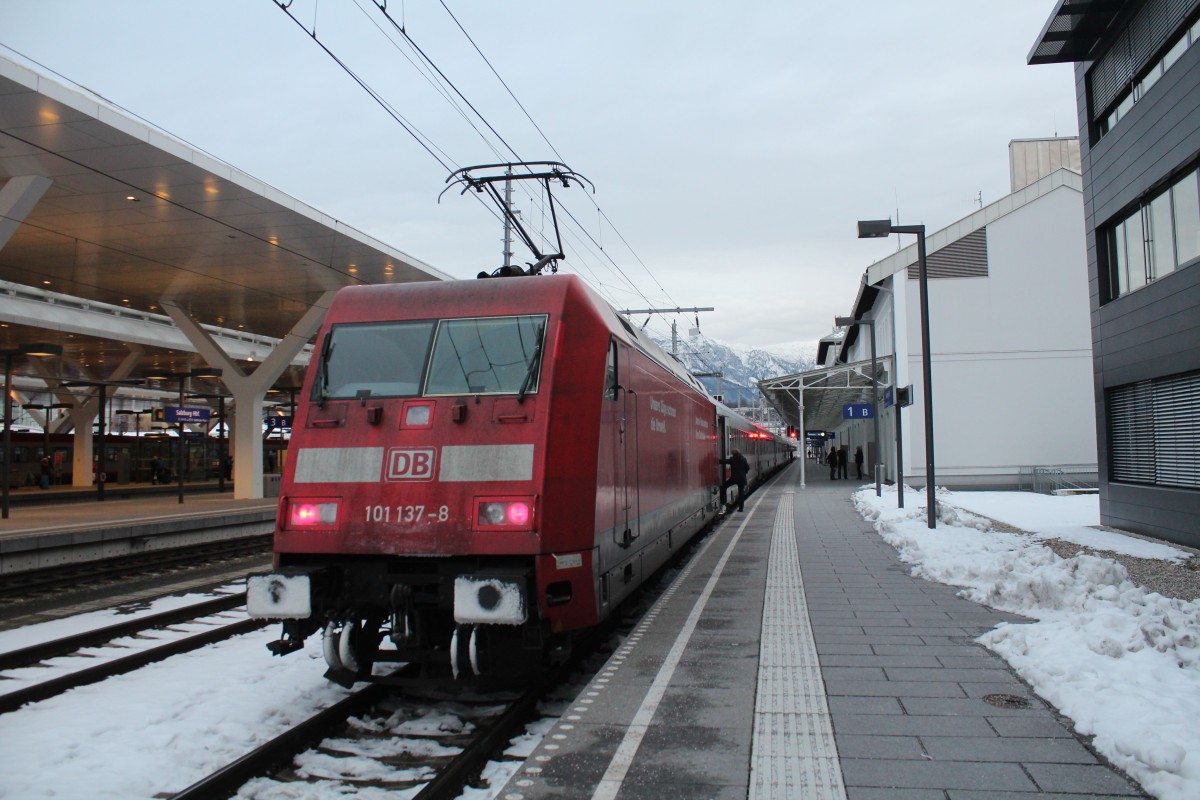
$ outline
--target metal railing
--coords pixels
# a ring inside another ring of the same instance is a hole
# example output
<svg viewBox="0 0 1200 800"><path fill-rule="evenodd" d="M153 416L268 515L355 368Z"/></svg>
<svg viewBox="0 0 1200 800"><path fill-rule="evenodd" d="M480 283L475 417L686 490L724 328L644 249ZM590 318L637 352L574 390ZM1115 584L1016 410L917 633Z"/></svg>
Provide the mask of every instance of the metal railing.
<svg viewBox="0 0 1200 800"><path fill-rule="evenodd" d="M1075 464L1073 465L1035 466L1022 469L1022 489L1045 494L1086 493L1098 491L1098 466L1094 464Z"/></svg>

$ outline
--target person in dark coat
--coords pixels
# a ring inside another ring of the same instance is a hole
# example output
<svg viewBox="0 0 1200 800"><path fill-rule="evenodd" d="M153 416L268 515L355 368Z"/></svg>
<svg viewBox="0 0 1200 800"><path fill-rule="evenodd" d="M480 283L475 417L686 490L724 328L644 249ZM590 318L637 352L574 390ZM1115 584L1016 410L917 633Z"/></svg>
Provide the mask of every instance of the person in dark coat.
<svg viewBox="0 0 1200 800"><path fill-rule="evenodd" d="M862 481L863 477L863 470L864 456L861 445L855 449L854 461L857 472L857 478Z"/></svg>
<svg viewBox="0 0 1200 800"><path fill-rule="evenodd" d="M744 512L744 501L747 493L749 465L746 459L738 449L734 448L729 458L721 459L720 463L729 466L730 477L722 483L720 490L724 491L732 485L738 485L737 511ZM728 502L727 507L732 508L733 502Z"/></svg>
<svg viewBox="0 0 1200 800"><path fill-rule="evenodd" d="M843 448L838 451L838 455L839 477L842 479L848 479L848 468L849 454L847 450Z"/></svg>
<svg viewBox="0 0 1200 800"><path fill-rule="evenodd" d="M826 460L830 468L830 479L833 480L837 479L838 475L838 452L835 446L831 445L828 456Z"/></svg>

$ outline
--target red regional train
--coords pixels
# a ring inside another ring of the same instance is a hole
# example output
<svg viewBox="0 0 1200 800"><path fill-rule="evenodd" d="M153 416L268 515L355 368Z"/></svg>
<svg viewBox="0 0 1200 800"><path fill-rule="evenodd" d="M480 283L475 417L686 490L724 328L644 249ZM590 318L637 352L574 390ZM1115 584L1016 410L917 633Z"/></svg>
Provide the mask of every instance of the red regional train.
<svg viewBox="0 0 1200 800"><path fill-rule="evenodd" d="M284 473L275 541L275 570L248 579L248 606L252 616L283 621L283 633L269 648L280 655L299 649L307 636L323 630L328 679L346 684L368 677L375 661L421 661L431 674L512 676L569 651L572 635L597 624L722 509L720 459L736 446L750 462L752 484L760 482L792 459L795 447L712 400L696 379L573 275L352 287L340 290L327 315L293 425L290 457Z"/></svg>

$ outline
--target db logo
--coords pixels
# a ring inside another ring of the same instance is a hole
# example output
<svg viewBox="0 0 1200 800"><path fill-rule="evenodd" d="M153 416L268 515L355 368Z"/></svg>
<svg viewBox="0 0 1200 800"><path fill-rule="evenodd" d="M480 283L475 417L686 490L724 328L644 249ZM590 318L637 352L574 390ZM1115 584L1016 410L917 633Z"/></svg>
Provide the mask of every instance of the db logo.
<svg viewBox="0 0 1200 800"><path fill-rule="evenodd" d="M433 479L433 472L436 451L432 449L411 450L393 449L388 452L386 475L386 481L429 481Z"/></svg>

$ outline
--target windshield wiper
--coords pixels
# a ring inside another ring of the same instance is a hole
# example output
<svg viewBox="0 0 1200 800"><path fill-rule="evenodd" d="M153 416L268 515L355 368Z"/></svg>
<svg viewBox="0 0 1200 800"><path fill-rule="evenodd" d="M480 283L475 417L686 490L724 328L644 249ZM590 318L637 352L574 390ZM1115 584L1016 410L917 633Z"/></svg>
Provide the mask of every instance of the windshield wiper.
<svg viewBox="0 0 1200 800"><path fill-rule="evenodd" d="M318 368L318 373L315 377L310 401L317 402L322 408L328 395L329 372L328 365L334 346L332 342L332 333L326 340L322 351Z"/></svg>
<svg viewBox="0 0 1200 800"><path fill-rule="evenodd" d="M518 404L522 404L538 369L540 363L544 339L545 324L539 325L537 337L537 344L533 353L523 382L517 396Z"/></svg>

